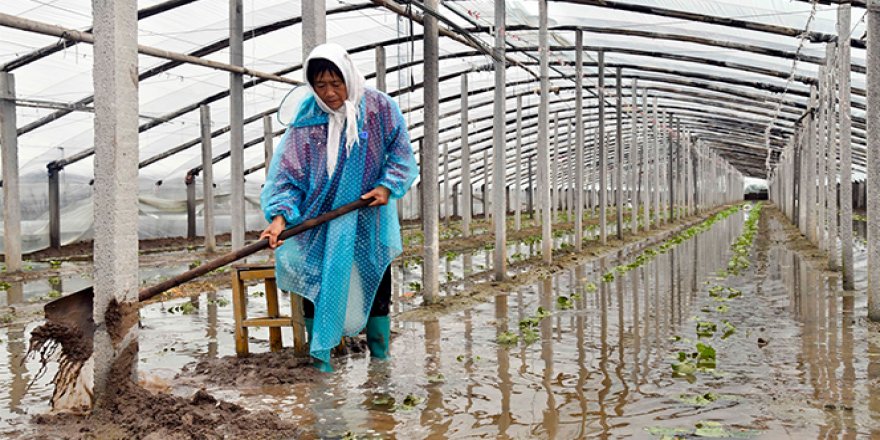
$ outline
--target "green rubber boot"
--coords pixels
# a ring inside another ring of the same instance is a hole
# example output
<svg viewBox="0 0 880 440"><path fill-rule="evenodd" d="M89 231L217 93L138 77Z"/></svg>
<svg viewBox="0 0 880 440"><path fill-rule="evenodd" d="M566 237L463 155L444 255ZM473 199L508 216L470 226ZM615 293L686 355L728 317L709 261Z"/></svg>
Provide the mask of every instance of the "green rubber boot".
<svg viewBox="0 0 880 440"><path fill-rule="evenodd" d="M315 368L322 372L329 373L334 371L331 364L316 358L313 358L314 363L313 364ZM313 318L305 318L304 320L307 334L310 342L313 328Z"/></svg>
<svg viewBox="0 0 880 440"><path fill-rule="evenodd" d="M388 358L389 353L390 331L390 320L389 316L383 316L379 317L369 317L366 326L366 335L367 343L372 358L383 360Z"/></svg>

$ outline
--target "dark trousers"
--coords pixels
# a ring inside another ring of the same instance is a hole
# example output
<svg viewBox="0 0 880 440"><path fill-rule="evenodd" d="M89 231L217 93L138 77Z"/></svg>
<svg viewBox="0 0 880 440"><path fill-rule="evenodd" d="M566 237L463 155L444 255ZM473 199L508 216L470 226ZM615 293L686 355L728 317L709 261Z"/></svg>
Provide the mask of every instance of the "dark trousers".
<svg viewBox="0 0 880 440"><path fill-rule="evenodd" d="M391 266L385 272L379 286L372 304L369 316L374 317L388 316L391 304ZM303 314L305 318L310 319L314 318L314 304L307 299L303 301Z"/></svg>

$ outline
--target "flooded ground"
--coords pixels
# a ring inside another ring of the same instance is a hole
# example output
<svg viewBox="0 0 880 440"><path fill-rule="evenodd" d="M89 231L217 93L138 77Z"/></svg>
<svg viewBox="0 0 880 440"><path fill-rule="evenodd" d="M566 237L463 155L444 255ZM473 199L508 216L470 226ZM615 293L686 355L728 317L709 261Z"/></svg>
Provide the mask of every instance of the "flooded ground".
<svg viewBox="0 0 880 440"><path fill-rule="evenodd" d="M880 383L880 332L866 321L864 245L856 244L856 292L841 292L836 272L829 272L772 208L765 208L749 256L749 267L734 276L726 269L735 255L730 246L742 234L747 211L737 213L628 271L613 270L632 261L644 250L634 244L613 255L561 271L469 309L418 322L396 320L391 361L375 363L361 353L333 361L337 372L294 383L217 383L192 375L192 362L233 355L232 309L228 290L143 307L139 369L147 387L187 396L203 385L213 396L253 409L267 409L305 429L305 438L337 438L352 434L360 438L663 438L705 436L736 438L868 438L880 435ZM28 332L38 323L19 323L0 329L0 366L0 418L0 434L27 439L33 432L29 416L48 411L49 383L44 377L25 394L25 388L40 366L33 360L23 362ZM411 311L419 300L415 287L419 265L396 266L395 313ZM448 255L446 270L452 280L489 268L491 249ZM697 344L714 348L715 368L675 378L672 364L680 364L679 353L705 352ZM267 330L251 330L252 352L268 351ZM265 310L260 286L252 286L250 309ZM530 255L540 248L536 243L521 243L510 254ZM66 292L78 280L63 280ZM710 323L719 327L709 336L705 330Z"/></svg>

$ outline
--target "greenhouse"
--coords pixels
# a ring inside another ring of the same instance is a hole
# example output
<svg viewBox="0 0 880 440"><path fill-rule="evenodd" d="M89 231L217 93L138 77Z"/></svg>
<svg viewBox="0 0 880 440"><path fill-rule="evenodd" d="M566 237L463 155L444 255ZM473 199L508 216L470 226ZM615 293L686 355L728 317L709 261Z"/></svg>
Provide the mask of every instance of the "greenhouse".
<svg viewBox="0 0 880 440"><path fill-rule="evenodd" d="M559 438L874 438L880 431L880 193L880 0L69 0L0 0L0 206L0 437L14 439Z"/></svg>

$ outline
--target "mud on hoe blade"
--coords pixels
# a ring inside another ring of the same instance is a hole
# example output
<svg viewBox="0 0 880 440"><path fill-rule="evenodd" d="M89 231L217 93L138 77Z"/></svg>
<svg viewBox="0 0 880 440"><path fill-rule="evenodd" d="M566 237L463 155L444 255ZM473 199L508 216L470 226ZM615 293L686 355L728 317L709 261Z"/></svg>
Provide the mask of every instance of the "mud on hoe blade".
<svg viewBox="0 0 880 440"><path fill-rule="evenodd" d="M92 367L84 368L91 357L96 326L93 316L94 310L94 287L89 287L49 302L44 307L46 322L31 333L29 353L39 353L42 368L31 381L31 385L41 378L51 357L61 349L58 371L53 379L55 386L51 402L54 409L63 398L79 394L74 400L78 402L75 406L92 406L91 378L80 378L82 372ZM143 302L179 285L194 279L233 262L267 248L269 244L268 239L262 239L254 243L226 254L163 282L140 290L138 294L139 302ZM286 239L353 211L367 206L376 199L370 198L352 202L291 227L279 234L278 240ZM105 314L105 324L112 339L116 342L123 337L133 322L126 320L127 308L137 309L137 305L119 304L113 298ZM77 393L74 388L83 388ZM83 402L83 397L89 401Z"/></svg>

